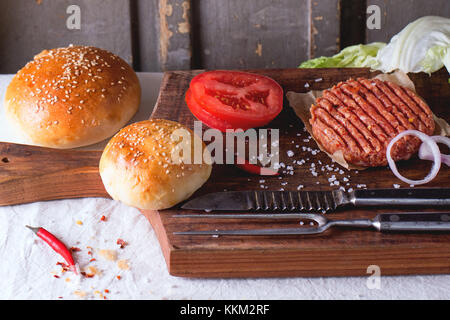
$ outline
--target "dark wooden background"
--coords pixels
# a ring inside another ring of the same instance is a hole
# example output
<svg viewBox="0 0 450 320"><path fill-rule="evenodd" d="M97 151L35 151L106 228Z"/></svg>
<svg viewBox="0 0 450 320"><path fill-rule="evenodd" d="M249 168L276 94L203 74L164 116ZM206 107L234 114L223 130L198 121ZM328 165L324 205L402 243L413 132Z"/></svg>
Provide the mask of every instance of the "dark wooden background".
<svg viewBox="0 0 450 320"><path fill-rule="evenodd" d="M72 44L93 45L107 49L121 56L138 71L157 71L182 69L213 68L276 68L295 67L304 60L322 55L332 55L348 45L376 41L387 41L408 23L421 16L428 15L450 16L450 0L239 0L0 0L0 73L14 73L41 50ZM381 8L381 30L366 29L366 7L373 3ZM67 7L74 4L81 8L81 30L70 30L66 27Z"/></svg>

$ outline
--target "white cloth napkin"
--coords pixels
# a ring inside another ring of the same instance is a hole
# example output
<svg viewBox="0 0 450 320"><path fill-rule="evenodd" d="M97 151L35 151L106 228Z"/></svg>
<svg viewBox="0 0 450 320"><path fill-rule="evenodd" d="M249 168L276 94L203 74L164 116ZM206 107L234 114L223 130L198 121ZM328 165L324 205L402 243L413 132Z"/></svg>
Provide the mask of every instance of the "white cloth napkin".
<svg viewBox="0 0 450 320"><path fill-rule="evenodd" d="M137 210L112 200L97 198L51 201L12 206L0 207L0 299L240 299L450 299L450 275L389 277L381 275L381 289L368 289L368 277L326 278L220 279L189 279L173 277L169 275L155 234L146 218ZM57 262L65 261L40 239L35 236L25 225L44 227L58 237L69 247L80 248L73 255L81 270L95 275L91 278L77 277L71 272L63 272ZM140 112L132 121L148 119L156 100L162 75L158 73L139 73L139 77L143 90L143 98ZM11 79L12 75L0 75L0 141L19 142L8 128L4 118L3 98L6 87ZM127 244L122 250L116 242L122 238ZM88 149L101 149L103 142Z"/></svg>

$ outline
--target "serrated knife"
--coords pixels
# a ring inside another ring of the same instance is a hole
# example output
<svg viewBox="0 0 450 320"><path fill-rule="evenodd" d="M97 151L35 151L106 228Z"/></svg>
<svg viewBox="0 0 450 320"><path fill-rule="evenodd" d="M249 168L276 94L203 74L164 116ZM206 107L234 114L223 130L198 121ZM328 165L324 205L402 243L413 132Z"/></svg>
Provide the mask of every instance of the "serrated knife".
<svg viewBox="0 0 450 320"><path fill-rule="evenodd" d="M193 199L187 202L181 206L182 209L212 211L293 211L326 212L333 211L338 207L347 205L358 206L450 206L450 188L403 188L401 189L359 189L348 192L342 190L324 191L229 191L206 194Z"/></svg>

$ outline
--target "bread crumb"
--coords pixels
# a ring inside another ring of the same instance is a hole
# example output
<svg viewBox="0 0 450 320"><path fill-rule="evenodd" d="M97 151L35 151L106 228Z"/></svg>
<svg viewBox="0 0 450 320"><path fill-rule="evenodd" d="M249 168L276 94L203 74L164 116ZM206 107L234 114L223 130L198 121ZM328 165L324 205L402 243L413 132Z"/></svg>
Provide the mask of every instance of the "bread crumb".
<svg viewBox="0 0 450 320"><path fill-rule="evenodd" d="M105 296L102 294L103 293L98 290L96 290L92 293L94 293L94 295L98 295L100 297L98 298L105 299Z"/></svg>
<svg viewBox="0 0 450 320"><path fill-rule="evenodd" d="M90 272L85 275L88 277L92 277L96 275L99 276L101 275L101 273L97 268L93 266L90 266L87 268L89 271Z"/></svg>
<svg viewBox="0 0 450 320"><path fill-rule="evenodd" d="M85 291L77 290L73 292L73 294L81 298L85 297L86 296L86 292Z"/></svg>
<svg viewBox="0 0 450 320"><path fill-rule="evenodd" d="M103 250L99 250L98 254L107 260L112 261L116 261L117 259L117 255L116 251L112 250L102 249Z"/></svg>
<svg viewBox="0 0 450 320"><path fill-rule="evenodd" d="M129 269L129 265L127 260L119 260L117 263L117 264L119 268L120 269L124 270L128 270Z"/></svg>

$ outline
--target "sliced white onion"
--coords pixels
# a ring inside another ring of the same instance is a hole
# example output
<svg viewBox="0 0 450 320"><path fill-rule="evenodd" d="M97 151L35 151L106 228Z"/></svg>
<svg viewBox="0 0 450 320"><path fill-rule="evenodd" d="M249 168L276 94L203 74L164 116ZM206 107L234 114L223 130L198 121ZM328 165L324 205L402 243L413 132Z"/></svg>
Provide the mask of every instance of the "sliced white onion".
<svg viewBox="0 0 450 320"><path fill-rule="evenodd" d="M434 159L432 154L427 144L423 143L420 147L418 155L420 159L425 160L432 160ZM437 143L441 143L446 144L450 149L450 139L449 137L439 136L432 136L431 139L432 139ZM441 162L447 165L448 166L450 166L450 155L441 154Z"/></svg>
<svg viewBox="0 0 450 320"><path fill-rule="evenodd" d="M391 140L387 147L386 155L388 163L395 176L404 182L412 185L416 185L425 184L429 182L434 179L439 171L441 164L441 156L439 148L436 143L431 137L427 135L422 132L415 130L406 130L397 135L396 137ZM405 177L400 174L397 169L395 162L392 158L391 154L391 150L393 146L396 142L402 138L408 135L412 135L420 139L423 143L427 145L433 157L433 165L430 171L427 176L423 179L419 180L412 180Z"/></svg>

